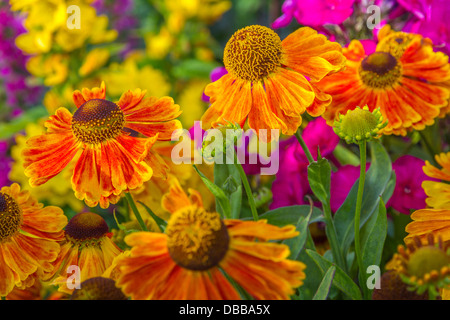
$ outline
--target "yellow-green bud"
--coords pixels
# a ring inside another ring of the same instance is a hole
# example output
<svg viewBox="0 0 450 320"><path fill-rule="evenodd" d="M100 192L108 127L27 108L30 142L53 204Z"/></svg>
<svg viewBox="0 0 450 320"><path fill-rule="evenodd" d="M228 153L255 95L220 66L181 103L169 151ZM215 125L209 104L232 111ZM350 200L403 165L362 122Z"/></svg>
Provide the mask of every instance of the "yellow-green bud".
<svg viewBox="0 0 450 320"><path fill-rule="evenodd" d="M363 141L368 141L372 139L380 137L380 130L384 128L387 124L387 121L383 123L383 118L379 108L378 108L371 112L367 105L362 108L358 107L352 110L348 110L345 115L341 114L339 115L339 119L334 122L334 132L348 143L353 143L358 144Z"/></svg>

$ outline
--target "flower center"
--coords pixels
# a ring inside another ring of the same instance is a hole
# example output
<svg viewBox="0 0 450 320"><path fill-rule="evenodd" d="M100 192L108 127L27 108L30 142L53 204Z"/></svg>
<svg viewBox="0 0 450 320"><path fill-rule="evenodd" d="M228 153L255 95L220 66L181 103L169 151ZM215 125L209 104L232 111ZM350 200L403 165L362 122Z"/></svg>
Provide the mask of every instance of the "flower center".
<svg viewBox="0 0 450 320"><path fill-rule="evenodd" d="M19 229L22 222L22 215L21 210L19 206L15 200L9 195L4 193L0 193L0 243L6 241L16 233Z"/></svg>
<svg viewBox="0 0 450 320"><path fill-rule="evenodd" d="M280 38L274 31L266 27L255 25L246 27L235 32L226 45L224 52L224 64L226 69L234 76L247 81L257 81L261 80L265 77L274 72L281 66L282 47Z"/></svg>
<svg viewBox="0 0 450 320"><path fill-rule="evenodd" d="M396 32L391 35L383 39L378 43L377 48L378 51L387 52L399 59L403 54L408 45L416 38L420 37L419 35L401 32Z"/></svg>
<svg viewBox="0 0 450 320"><path fill-rule="evenodd" d="M392 86L397 83L398 80L402 74L402 69L401 65L394 56L387 52L375 52L364 59L361 63L359 70L359 74L363 83L368 86L372 88L378 88L383 89Z"/></svg>
<svg viewBox="0 0 450 320"><path fill-rule="evenodd" d="M127 297L123 294L121 290L115 286L115 281L111 279L107 278L99 277L95 277L89 279L82 282L79 289L74 290L70 298L72 300L127 300Z"/></svg>
<svg viewBox="0 0 450 320"><path fill-rule="evenodd" d="M124 115L119 106L112 102L102 99L93 99L86 102L75 111L72 121L72 129L76 138L86 144L97 144L110 139L117 137L123 129L125 120Z"/></svg>
<svg viewBox="0 0 450 320"><path fill-rule="evenodd" d="M228 249L229 241L229 237L227 229L217 213L206 212L203 208L191 207L175 212L170 219L166 231L168 238L168 247L170 255L175 262L182 267L192 270L206 270L218 265L225 255Z"/></svg>
<svg viewBox="0 0 450 320"><path fill-rule="evenodd" d="M99 215L94 213L88 212L84 212L78 214L71 218L66 227L66 234L70 239L73 243L77 243L89 240L98 240L104 236L109 231L109 227L103 218Z"/></svg>
<svg viewBox="0 0 450 320"><path fill-rule="evenodd" d="M437 247L433 246L425 246L420 248L411 255L408 262L407 267L408 274L411 276L415 276L419 278L423 277L424 275L433 271L440 271L442 268L450 265L450 256L446 254L443 250Z"/></svg>

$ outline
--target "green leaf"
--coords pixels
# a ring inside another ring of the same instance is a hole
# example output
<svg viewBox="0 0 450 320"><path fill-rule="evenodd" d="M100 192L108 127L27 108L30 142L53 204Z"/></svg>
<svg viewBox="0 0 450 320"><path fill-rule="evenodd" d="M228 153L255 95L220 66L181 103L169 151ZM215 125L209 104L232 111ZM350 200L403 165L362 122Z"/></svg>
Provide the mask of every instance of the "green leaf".
<svg viewBox="0 0 450 320"><path fill-rule="evenodd" d="M306 253L312 258L322 272L322 275L325 275L326 270L328 270L333 265L336 269L332 284L336 287L349 297L354 300L362 300L361 292L359 288L355 283L343 270L333 263L326 259L318 253L312 250L306 249Z"/></svg>
<svg viewBox="0 0 450 320"><path fill-rule="evenodd" d="M305 217L306 216L300 216L296 225L296 229L299 233L299 235L293 238L287 239L282 242L290 247L290 254L289 259L296 260L299 254L303 249L306 243L307 237L308 237L309 227L310 222L313 211L313 206L311 206L309 214Z"/></svg>
<svg viewBox="0 0 450 320"><path fill-rule="evenodd" d="M386 208L382 199L379 204L379 208L377 214L373 214L366 223L361 230L361 244L362 260L363 264L361 272L365 272L370 265L380 266L381 260L383 253L384 245L387 235L387 219ZM363 287L367 295L370 293L365 283L361 283L361 287Z"/></svg>
<svg viewBox="0 0 450 320"><path fill-rule="evenodd" d="M231 217L231 209L230 202L228 198L222 189L212 182L194 165L194 168L200 176L202 180L210 191L211 191L216 198L218 205L218 209L219 213L222 213L224 217L229 218Z"/></svg>
<svg viewBox="0 0 450 320"><path fill-rule="evenodd" d="M241 178L239 172L234 164L220 164L216 163L214 166L214 184L222 189L225 195L229 200L231 213L230 217L237 220L240 216L242 205L242 187ZM215 207L221 208L220 199L216 198L217 204L220 205Z"/></svg>
<svg viewBox="0 0 450 320"><path fill-rule="evenodd" d="M306 217L309 215L311 208L309 205L298 205L294 206L282 207L276 209L265 212L264 214L260 215L260 219L264 219L268 220L268 223L273 225L282 227L288 225L296 225L299 221L300 217ZM321 210L317 207L313 207L310 219L310 223L316 222L323 221L323 214Z"/></svg>
<svg viewBox="0 0 450 320"><path fill-rule="evenodd" d="M136 201L140 204L145 208L148 213L155 221L162 231L164 231L167 225L167 222L159 217L147 206L142 202L140 201Z"/></svg>
<svg viewBox="0 0 450 320"><path fill-rule="evenodd" d="M316 197L323 203L328 203L330 198L330 191L331 171L331 167L327 159L323 158L320 158L316 161L311 163L308 167L308 179L311 189Z"/></svg>
<svg viewBox="0 0 450 320"><path fill-rule="evenodd" d="M378 208L381 197L385 191L391 178L392 172L392 164L389 156L383 146L379 141L372 141L368 144L371 150L371 161L370 168L367 172L362 202L361 215L360 221L362 226ZM334 218L338 239L345 254L354 240L354 217L356 204L357 193L359 178L353 186L342 206L336 212Z"/></svg>
<svg viewBox="0 0 450 320"><path fill-rule="evenodd" d="M327 271L321 282L317 291L312 300L326 300L332 284L336 270L336 266L331 266Z"/></svg>

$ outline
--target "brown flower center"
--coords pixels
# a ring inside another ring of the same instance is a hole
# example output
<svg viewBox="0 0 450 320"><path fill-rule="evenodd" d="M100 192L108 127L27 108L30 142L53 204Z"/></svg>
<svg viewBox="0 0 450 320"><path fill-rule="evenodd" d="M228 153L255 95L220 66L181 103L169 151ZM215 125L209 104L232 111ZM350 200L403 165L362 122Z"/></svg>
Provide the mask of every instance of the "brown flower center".
<svg viewBox="0 0 450 320"><path fill-rule="evenodd" d="M103 218L99 215L94 213L88 212L84 212L78 214L71 218L65 229L66 230L66 234L72 242L76 242L77 243L87 241L98 240L105 236L109 232L109 228L107 224Z"/></svg>
<svg viewBox="0 0 450 320"><path fill-rule="evenodd" d="M70 299L73 300L127 300L127 298L120 289L115 286L115 281L111 279L107 278L99 277L95 277L84 281L80 285L80 289L76 289L72 294Z"/></svg>
<svg viewBox="0 0 450 320"><path fill-rule="evenodd" d="M190 207L176 212L171 216L166 229L166 233L168 237L168 246L169 252L173 260L179 265L184 268L192 270L207 270L218 265L228 251L229 237L227 229L217 213L206 212L203 208Z"/></svg>
<svg viewBox="0 0 450 320"><path fill-rule="evenodd" d="M402 74L402 66L394 56L387 52L376 52L364 58L359 69L359 74L362 81L366 86L373 88L379 88L383 89L392 86L397 83Z"/></svg>
<svg viewBox="0 0 450 320"><path fill-rule="evenodd" d="M227 70L234 76L247 81L257 81L261 80L277 70L281 65L282 46L279 36L273 30L262 26L255 25L246 27L235 32L226 45L224 52L224 64Z"/></svg>
<svg viewBox="0 0 450 320"><path fill-rule="evenodd" d="M74 134L78 140L86 144L97 144L116 137L120 134L124 126L125 120L124 115L119 106L112 102L102 99L93 99L86 102L75 111L72 121L72 129Z"/></svg>
<svg viewBox="0 0 450 320"><path fill-rule="evenodd" d="M15 234L19 231L20 226L22 223L22 213L20 208L16 201L9 195L4 193L0 193L0 243L4 242L8 240Z"/></svg>

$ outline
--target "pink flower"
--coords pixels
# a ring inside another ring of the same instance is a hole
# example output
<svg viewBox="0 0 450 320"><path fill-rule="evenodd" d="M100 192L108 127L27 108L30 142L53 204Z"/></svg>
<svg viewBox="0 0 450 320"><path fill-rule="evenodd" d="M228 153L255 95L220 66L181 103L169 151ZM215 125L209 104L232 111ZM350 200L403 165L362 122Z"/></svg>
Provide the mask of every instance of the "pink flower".
<svg viewBox="0 0 450 320"><path fill-rule="evenodd" d="M449 23L450 15L450 8L448 0L398 0L398 3L402 6L398 7L412 14L411 19L407 22L403 29L406 32L418 33L431 39L437 50L444 52L446 54L450 54L450 27Z"/></svg>
<svg viewBox="0 0 450 320"><path fill-rule="evenodd" d="M425 200L427 196L421 186L424 180L430 180L430 178L423 172L424 160L408 155L406 155L399 158L393 163L392 168L396 175L396 184L393 195L387 204L387 207L391 207L397 211L406 214L410 214L410 210L412 209L416 210L425 208L426 204Z"/></svg>
<svg viewBox="0 0 450 320"><path fill-rule="evenodd" d="M273 209L285 206L308 204L308 200L305 200L305 196L312 193L308 183L307 168L309 163L303 150L295 137L292 137L287 140L280 143L280 167L272 186L273 201L269 209ZM318 148L322 157L334 161L333 152L340 140L331 127L327 125L323 118L316 118L307 125L303 132L302 136L314 159L317 160Z"/></svg>
<svg viewBox="0 0 450 320"><path fill-rule="evenodd" d="M274 29L286 27L292 20L295 17L298 23L302 25L315 27L324 25L325 24L339 24L346 20L353 12L353 5L356 0L286 0L282 6L282 15L273 22L272 26Z"/></svg>

